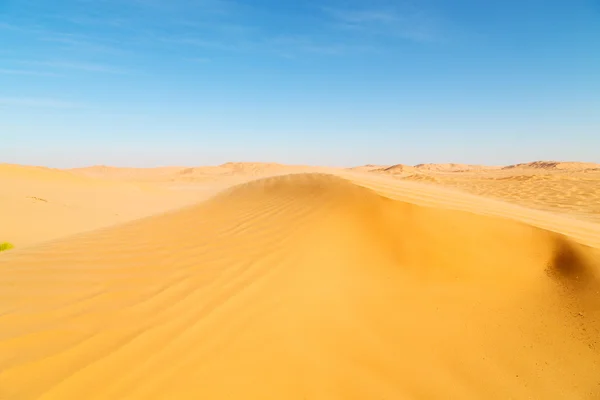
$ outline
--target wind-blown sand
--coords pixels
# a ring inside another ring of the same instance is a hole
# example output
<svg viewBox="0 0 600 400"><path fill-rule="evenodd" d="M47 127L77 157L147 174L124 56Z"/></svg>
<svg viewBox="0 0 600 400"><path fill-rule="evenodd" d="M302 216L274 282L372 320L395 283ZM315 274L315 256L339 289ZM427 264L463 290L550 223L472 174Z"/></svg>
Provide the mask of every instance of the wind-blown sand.
<svg viewBox="0 0 600 400"><path fill-rule="evenodd" d="M135 182L116 182L79 176L70 172L47 168L0 164L0 209L2 213L0 224L0 242L9 241L18 247L26 246L90 230L109 226L196 203L215 191L207 190L168 190L168 188Z"/></svg>
<svg viewBox="0 0 600 400"><path fill-rule="evenodd" d="M581 398L600 398L600 226L596 223L549 213L374 172L331 170L329 174L315 173L278 176L259 180L248 177L207 201L171 212L0 254L0 398L21 399L193 398L224 399ZM168 198L200 196L201 192L177 190L162 184L150 187ZM69 173L75 179L90 185L91 178ZM132 184L98 180L95 185Z"/></svg>

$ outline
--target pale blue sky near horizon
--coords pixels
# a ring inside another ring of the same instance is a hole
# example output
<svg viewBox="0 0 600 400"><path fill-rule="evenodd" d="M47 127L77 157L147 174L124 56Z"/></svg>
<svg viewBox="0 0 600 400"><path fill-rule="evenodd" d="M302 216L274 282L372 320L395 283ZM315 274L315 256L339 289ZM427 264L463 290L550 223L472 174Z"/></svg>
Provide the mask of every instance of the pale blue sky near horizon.
<svg viewBox="0 0 600 400"><path fill-rule="evenodd" d="M207 165L233 161L268 161L298 164L339 165L451 162L498 165L538 160L600 161L600 0L505 0L323 0L317 1L151 0L0 0L0 162L67 167L101 164L124 166Z"/></svg>

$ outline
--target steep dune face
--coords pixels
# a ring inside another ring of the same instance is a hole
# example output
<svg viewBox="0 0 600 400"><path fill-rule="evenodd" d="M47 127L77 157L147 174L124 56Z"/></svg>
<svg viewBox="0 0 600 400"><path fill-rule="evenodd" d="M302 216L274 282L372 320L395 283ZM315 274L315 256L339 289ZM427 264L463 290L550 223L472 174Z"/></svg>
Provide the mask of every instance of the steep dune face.
<svg viewBox="0 0 600 400"><path fill-rule="evenodd" d="M0 398L30 399L183 398L306 399L433 398L594 398L600 395L600 287L598 250L576 244L559 235L513 221L398 202L337 177L319 174L299 174L265 179L235 187L198 206L0 257Z"/></svg>

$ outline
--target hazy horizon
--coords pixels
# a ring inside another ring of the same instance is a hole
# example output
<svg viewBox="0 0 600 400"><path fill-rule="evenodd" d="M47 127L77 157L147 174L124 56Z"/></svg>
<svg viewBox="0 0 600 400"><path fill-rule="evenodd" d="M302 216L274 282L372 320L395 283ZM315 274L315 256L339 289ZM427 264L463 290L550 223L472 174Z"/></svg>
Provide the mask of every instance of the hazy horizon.
<svg viewBox="0 0 600 400"><path fill-rule="evenodd" d="M433 164L434 165L455 164L462 165L478 165L486 167L495 168L505 167L520 164L528 164L536 162L585 163L594 163L593 161L579 160L526 160L508 164L488 164L490 163L478 164L462 163L450 161L444 162L431 162L411 164L400 162L383 164L375 163L368 163L347 165L323 164L307 164L278 162L267 160L231 160L222 163L204 164L200 163L184 164L170 163L172 164L161 164L145 165L132 163L124 164L116 164L104 163L71 165L59 166L47 165L36 163L15 163L0 161L0 164L17 165L52 168L59 169L77 169L97 167L122 168L138 168L142 169L163 168L185 168L196 167L200 168L205 167L222 166L228 163L249 164L278 164L290 166L296 166L336 168L350 168L371 165L379 165L383 166L402 165L413 166Z"/></svg>

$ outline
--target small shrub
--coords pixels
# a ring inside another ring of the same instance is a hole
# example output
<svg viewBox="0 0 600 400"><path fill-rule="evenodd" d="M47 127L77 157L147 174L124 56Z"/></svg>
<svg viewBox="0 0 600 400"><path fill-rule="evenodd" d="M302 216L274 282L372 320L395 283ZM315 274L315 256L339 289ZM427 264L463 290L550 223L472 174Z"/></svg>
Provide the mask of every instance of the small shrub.
<svg viewBox="0 0 600 400"><path fill-rule="evenodd" d="M4 243L0 243L0 252L9 250L14 248L14 245L10 244L12 243L5 242Z"/></svg>

